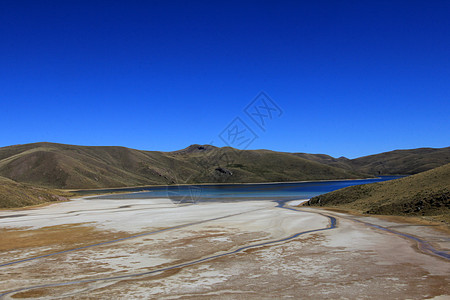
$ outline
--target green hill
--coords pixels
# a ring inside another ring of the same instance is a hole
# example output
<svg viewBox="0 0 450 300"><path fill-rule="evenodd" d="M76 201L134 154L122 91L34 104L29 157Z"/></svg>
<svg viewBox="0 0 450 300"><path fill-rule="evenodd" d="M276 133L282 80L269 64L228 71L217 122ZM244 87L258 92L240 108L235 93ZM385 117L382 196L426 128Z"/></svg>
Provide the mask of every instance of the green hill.
<svg viewBox="0 0 450 300"><path fill-rule="evenodd" d="M67 193L52 191L47 189L34 187L27 185L18 183L4 177L0 177L0 208L10 208L27 206L40 204L48 202L61 201L67 200L66 197L71 196Z"/></svg>
<svg viewBox="0 0 450 300"><path fill-rule="evenodd" d="M133 186L202 183L241 183L363 178L373 176L368 174L410 174L441 165L448 161L450 148L434 149L429 148L394 151L355 159L337 158L322 154L290 153L262 150L239 150L228 147L219 148L209 145L192 145L184 149L172 152L146 151L114 146L80 146L49 143L35 143L0 148L0 207L25 206L54 200L65 195L50 189L88 189ZM409 207L403 196L419 200L423 198L437 201L442 190L435 188L424 191L416 189L424 183L411 182L411 188L396 194L389 188L378 193L374 190L365 206L358 198L372 193L372 187L357 187L349 192L354 198L349 198L347 194L336 202L331 199L329 205L345 205L374 213L387 213L391 210L396 213L421 213L428 212L428 208L415 212L420 206ZM392 199L400 199L404 206L398 207L398 201L390 202ZM379 205L372 206L374 199L382 200ZM322 196L328 200L334 197Z"/></svg>
<svg viewBox="0 0 450 300"><path fill-rule="evenodd" d="M435 219L439 220L443 220L450 224L450 164L445 165L422 173L391 181L349 187L315 197L308 201L305 205L343 208L355 210L371 214L398 215L431 216Z"/></svg>
<svg viewBox="0 0 450 300"><path fill-rule="evenodd" d="M202 153L197 150L178 154L181 159L192 164L200 167L199 172L193 174L188 181L193 182L242 182L246 183L255 182L275 182L330 179L337 179L370 177L369 175L330 166L298 157L290 153L277 152L266 150L239 150L228 147L220 148L205 148ZM204 148L204 146L191 146L192 149L196 148Z"/></svg>
<svg viewBox="0 0 450 300"><path fill-rule="evenodd" d="M400 174L404 175L411 174L416 174L425 171L450 163L450 147L445 148L422 148L406 150L397 150L363 157L351 160L351 165L355 171L356 170L375 175L395 175Z"/></svg>
<svg viewBox="0 0 450 300"><path fill-rule="evenodd" d="M158 166L164 163L166 156L157 152L151 153L145 153L141 151L119 147L86 147L47 143L30 144L6 147L0 149L0 175L21 182L53 188L84 188L107 187L147 184L154 184L162 182L160 178L164 176L163 172L159 172Z"/></svg>
<svg viewBox="0 0 450 300"><path fill-rule="evenodd" d="M425 171L450 163L450 147L444 148L423 148L403 150L398 150L371 155L353 159L349 159L344 157L336 158L327 155L321 154L295 153L297 156L332 166L346 169L351 171L375 175L375 176L384 175L410 175L419 173Z"/></svg>
<svg viewBox="0 0 450 300"><path fill-rule="evenodd" d="M355 169L354 168L351 163L352 160L345 157L334 158L334 157L324 154L320 154L298 153L294 153L296 156L327 165L353 171Z"/></svg>
<svg viewBox="0 0 450 300"><path fill-rule="evenodd" d="M120 147L105 147L79 146L49 143L33 143L35 144L18 145L0 148L0 175L22 183L51 188L78 189L185 183L222 182L232 183L245 182L259 182L359 178L369 176L354 171L337 168L301 158L290 153L283 153L264 150L237 150L229 147L219 148L207 145L192 145L185 149L172 152L144 151Z"/></svg>

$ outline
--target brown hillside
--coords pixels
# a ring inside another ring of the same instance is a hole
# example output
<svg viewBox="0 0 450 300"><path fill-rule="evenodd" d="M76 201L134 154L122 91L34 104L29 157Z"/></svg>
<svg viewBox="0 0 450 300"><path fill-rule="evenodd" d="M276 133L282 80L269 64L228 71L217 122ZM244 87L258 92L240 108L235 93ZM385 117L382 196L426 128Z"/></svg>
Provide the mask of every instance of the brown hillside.
<svg viewBox="0 0 450 300"><path fill-rule="evenodd" d="M411 176L395 180L377 183L349 187L315 197L308 201L307 205L345 208L352 209L371 214L401 215L432 216L436 219L443 220L450 224L450 164L448 164L437 168Z"/></svg>
<svg viewBox="0 0 450 300"><path fill-rule="evenodd" d="M219 148L207 145L193 145L183 150L172 152L144 151L120 147L102 147L80 146L46 143L34 143L36 144L19 145L0 148L0 175L20 182L52 188L76 189L133 186L159 184L217 182L261 182L356 178L367 177L367 175L322 164L298 157L289 153L283 153L264 150L237 150L229 147Z"/></svg>
<svg viewBox="0 0 450 300"><path fill-rule="evenodd" d="M0 208L10 208L27 206L40 204L48 202L62 201L67 200L67 197L71 194L53 191L47 189L34 187L27 185L18 183L4 177L0 177Z"/></svg>

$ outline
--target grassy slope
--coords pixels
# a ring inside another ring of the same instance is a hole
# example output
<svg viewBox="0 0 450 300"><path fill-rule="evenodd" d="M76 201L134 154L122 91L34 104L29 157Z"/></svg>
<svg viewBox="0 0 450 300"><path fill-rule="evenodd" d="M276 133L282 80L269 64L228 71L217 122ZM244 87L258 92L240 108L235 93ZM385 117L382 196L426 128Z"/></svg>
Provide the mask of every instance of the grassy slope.
<svg viewBox="0 0 450 300"><path fill-rule="evenodd" d="M211 146L194 145L180 151L172 152L143 151L121 147L90 147L66 145L49 143L36 143L0 148L0 175L21 182L52 188L91 188L132 186L157 184L216 182L254 182L357 178L365 175L350 171L332 167L298 157L289 153L280 153L264 150L241 151L230 148L218 148Z"/></svg>
<svg viewBox="0 0 450 300"><path fill-rule="evenodd" d="M432 148L423 148L407 150L397 150L363 157L351 160L351 164L354 170L377 175L415 174L429 170L450 163L450 147L436 149Z"/></svg>
<svg viewBox="0 0 450 300"><path fill-rule="evenodd" d="M34 187L28 185L20 184L4 177L0 177L0 208L10 208L27 206L40 204L48 202L68 200L66 197L70 196L69 194L50 190L42 188L38 188Z"/></svg>
<svg viewBox="0 0 450 300"><path fill-rule="evenodd" d="M333 157L325 154L320 154L298 153L294 153L296 156L317 162L335 167L341 168L352 171L356 171L355 170L352 165L350 159L344 157L336 158Z"/></svg>
<svg viewBox="0 0 450 300"><path fill-rule="evenodd" d="M450 224L450 163L446 165L424 172L397 180L371 184L349 187L319 196L312 198L306 205L316 206L337 207L351 209L372 214L399 215L432 216L437 220L442 220Z"/></svg>
<svg viewBox="0 0 450 300"><path fill-rule="evenodd" d="M298 157L290 153L284 153L265 150L238 150L228 147L211 149L205 153L193 152L187 154L183 154L183 159L195 165L203 167L188 181L193 182L274 182L331 179L338 179L367 177L367 174L362 174L338 168L333 167Z"/></svg>
<svg viewBox="0 0 450 300"><path fill-rule="evenodd" d="M404 150L398 150L352 159L348 159L344 157L338 158L334 158L330 156L322 154L318 154L296 153L295 155L321 163L350 170L357 172L375 175L410 175L419 173L425 171L450 163L450 147L444 148L423 148Z"/></svg>
<svg viewBox="0 0 450 300"><path fill-rule="evenodd" d="M172 179L166 174L165 167L169 160L165 154L160 152L148 152L120 147L88 147L43 143L31 144L7 147L0 149L0 175L13 179L19 182L24 182L36 185L54 188L93 188L170 183Z"/></svg>

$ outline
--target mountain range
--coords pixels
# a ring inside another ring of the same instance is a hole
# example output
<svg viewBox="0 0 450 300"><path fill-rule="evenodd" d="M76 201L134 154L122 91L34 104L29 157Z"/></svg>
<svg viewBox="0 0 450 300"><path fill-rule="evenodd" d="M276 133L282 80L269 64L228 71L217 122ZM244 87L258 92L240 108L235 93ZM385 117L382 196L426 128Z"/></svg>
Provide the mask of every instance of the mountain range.
<svg viewBox="0 0 450 300"><path fill-rule="evenodd" d="M11 146L0 148L0 176L19 182L42 187L62 189L87 189L132 186L201 183L277 182L288 181L366 178L381 175L407 175L414 174L440 166L450 162L450 147L437 149L429 148L406 150L399 150L352 159L336 158L322 154L292 153L263 150L239 150L228 147L219 148L211 145L192 145L184 149L172 152L146 151L114 146L80 146L50 143L46 142Z"/></svg>
<svg viewBox="0 0 450 300"><path fill-rule="evenodd" d="M0 200L0 207L27 205L24 201L28 192L32 204L58 199L69 194L55 190L88 189L156 185L204 183L236 183L269 182L367 178L383 175L411 175L438 167L450 163L450 147L442 148L425 148L406 150L398 150L352 159L342 157L336 158L323 154L293 153L264 150L240 150L228 147L219 148L211 145L193 145L181 150L169 152L139 150L116 146L79 146L44 142L9 146L0 148Z"/></svg>

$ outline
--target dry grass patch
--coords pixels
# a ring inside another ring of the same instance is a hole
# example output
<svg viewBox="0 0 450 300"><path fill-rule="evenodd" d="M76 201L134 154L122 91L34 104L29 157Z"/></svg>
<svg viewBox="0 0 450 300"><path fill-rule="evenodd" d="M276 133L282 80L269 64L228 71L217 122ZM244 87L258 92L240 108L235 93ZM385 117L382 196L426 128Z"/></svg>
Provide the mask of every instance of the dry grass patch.
<svg viewBox="0 0 450 300"><path fill-rule="evenodd" d="M114 232L99 230L93 226L90 226L84 223L77 224L50 226L37 229L0 229L0 235L2 238L2 242L0 245L0 251L4 251L46 246L54 248L69 248L116 239L129 236L129 234L122 232Z"/></svg>
<svg viewBox="0 0 450 300"><path fill-rule="evenodd" d="M349 187L311 198L305 205L328 207L334 207L346 210L353 210L369 214L386 215L414 216L431 221L436 221L450 225L450 163L438 168L407 177L395 180Z"/></svg>

